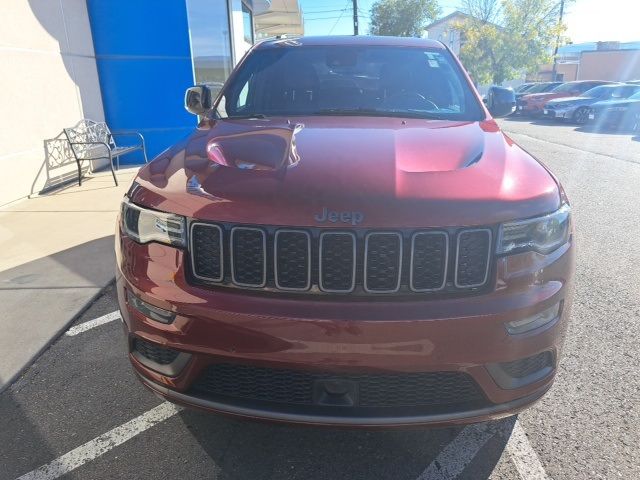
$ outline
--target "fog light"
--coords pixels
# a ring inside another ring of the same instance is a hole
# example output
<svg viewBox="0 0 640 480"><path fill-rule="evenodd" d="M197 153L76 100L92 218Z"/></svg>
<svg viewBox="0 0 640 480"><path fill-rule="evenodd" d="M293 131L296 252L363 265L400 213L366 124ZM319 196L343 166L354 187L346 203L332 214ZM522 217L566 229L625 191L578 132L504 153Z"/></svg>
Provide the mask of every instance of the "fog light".
<svg viewBox="0 0 640 480"><path fill-rule="evenodd" d="M509 322L505 324L509 334L519 334L527 332L543 326L551 322L558 317L561 307L561 301L551 307L533 315L522 319Z"/></svg>
<svg viewBox="0 0 640 480"><path fill-rule="evenodd" d="M173 322L176 315L171 312L149 304L143 301L137 297L129 293L128 298L130 306L131 305L142 314L147 317L164 324L169 324Z"/></svg>

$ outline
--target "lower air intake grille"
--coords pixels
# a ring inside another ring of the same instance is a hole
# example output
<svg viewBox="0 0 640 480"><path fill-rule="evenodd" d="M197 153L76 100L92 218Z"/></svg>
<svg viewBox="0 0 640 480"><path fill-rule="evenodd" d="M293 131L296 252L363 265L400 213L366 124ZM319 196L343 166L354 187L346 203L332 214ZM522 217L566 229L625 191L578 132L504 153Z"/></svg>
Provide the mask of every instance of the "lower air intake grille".
<svg viewBox="0 0 640 480"><path fill-rule="evenodd" d="M160 365L167 365L173 362L179 354L180 352L137 338L133 342L133 349L146 358Z"/></svg>
<svg viewBox="0 0 640 480"><path fill-rule="evenodd" d="M258 367L236 364L217 364L209 366L191 388L194 394L219 396L250 400L299 405L313 405L314 382L329 379L337 379L353 382L357 385L358 395L358 407L400 407L451 406L485 402L484 397L476 383L466 374L458 372L430 372L387 374L342 374L320 373Z"/></svg>
<svg viewBox="0 0 640 480"><path fill-rule="evenodd" d="M553 358L551 352L546 351L533 356L510 362L502 363L500 365L504 371L514 378L523 378L541 370L546 367L553 366Z"/></svg>

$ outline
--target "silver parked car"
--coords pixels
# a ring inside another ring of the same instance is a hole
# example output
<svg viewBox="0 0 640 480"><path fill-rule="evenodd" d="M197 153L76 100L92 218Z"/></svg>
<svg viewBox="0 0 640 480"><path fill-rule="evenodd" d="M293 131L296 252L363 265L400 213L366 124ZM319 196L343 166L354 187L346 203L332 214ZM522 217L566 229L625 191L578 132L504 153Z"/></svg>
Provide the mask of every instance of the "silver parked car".
<svg viewBox="0 0 640 480"><path fill-rule="evenodd" d="M543 112L545 117L550 118L568 121L578 124L583 124L587 122L591 105L597 102L615 99L624 99L629 97L640 90L640 85L620 84L609 84L595 87L576 97L567 97L550 100L545 106Z"/></svg>

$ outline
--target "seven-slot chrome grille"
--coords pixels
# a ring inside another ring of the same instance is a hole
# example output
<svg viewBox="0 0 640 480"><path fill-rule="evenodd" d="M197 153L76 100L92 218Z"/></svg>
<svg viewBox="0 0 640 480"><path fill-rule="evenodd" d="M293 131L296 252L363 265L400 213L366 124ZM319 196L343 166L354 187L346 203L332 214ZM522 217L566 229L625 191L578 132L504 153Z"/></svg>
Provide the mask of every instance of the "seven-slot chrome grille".
<svg viewBox="0 0 640 480"><path fill-rule="evenodd" d="M359 229L349 230L218 224L196 222L190 225L190 244L191 272L194 278L202 283L256 289L298 292L372 295L381 294L416 294L432 292L448 293L474 291L488 285L491 270L492 230L488 228L469 228L438 230L421 229L397 231Z"/></svg>

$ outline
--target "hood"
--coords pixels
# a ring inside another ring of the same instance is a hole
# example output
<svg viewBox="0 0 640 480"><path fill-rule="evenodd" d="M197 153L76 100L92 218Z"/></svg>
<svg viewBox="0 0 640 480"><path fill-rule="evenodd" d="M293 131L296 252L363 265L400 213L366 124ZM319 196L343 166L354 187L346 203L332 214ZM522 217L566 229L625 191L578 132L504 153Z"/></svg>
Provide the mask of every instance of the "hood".
<svg viewBox="0 0 640 480"><path fill-rule="evenodd" d="M579 104L586 104L593 103L597 101L597 99L592 97L574 96L570 97L563 97L551 99L548 103L548 105L559 104L570 104L574 105Z"/></svg>
<svg viewBox="0 0 640 480"><path fill-rule="evenodd" d="M337 218L362 218L360 226L399 227L481 225L553 211L559 204L558 186L545 168L518 147L500 131L495 121L462 122L373 117L295 117L296 129L291 141L295 144L296 161L277 169L241 168L249 164L259 164L260 148L243 149L248 156L232 163L239 166L223 166L207 157L207 147L232 131L274 130L289 122L284 119L206 121L190 136L158 157L139 171L133 201L142 205L203 220L280 225L314 226L324 212L337 212ZM345 226L338 221L327 226Z"/></svg>
<svg viewBox="0 0 640 480"><path fill-rule="evenodd" d="M531 100L538 101L538 100L555 98L561 96L562 96L562 94L550 92L544 92L542 93L538 93L526 95L523 98L524 101Z"/></svg>
<svg viewBox="0 0 640 480"><path fill-rule="evenodd" d="M592 105L593 108L605 108L615 106L620 106L629 105L637 103L640 103L640 99L632 99L626 98L628 99L623 99L611 100L601 101L597 102Z"/></svg>

